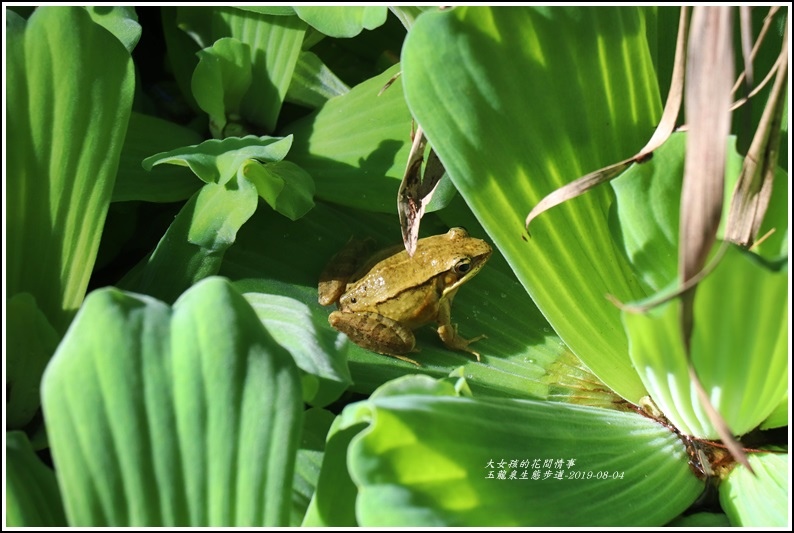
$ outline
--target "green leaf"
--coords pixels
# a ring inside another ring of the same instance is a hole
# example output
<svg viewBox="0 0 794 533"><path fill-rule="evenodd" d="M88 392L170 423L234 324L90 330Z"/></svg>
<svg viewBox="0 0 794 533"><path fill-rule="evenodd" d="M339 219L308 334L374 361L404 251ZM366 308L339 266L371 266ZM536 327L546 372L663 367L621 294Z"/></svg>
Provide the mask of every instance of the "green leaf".
<svg viewBox="0 0 794 533"><path fill-rule="evenodd" d="M316 54L306 51L302 51L299 56L286 98L289 101L314 108L318 107L331 98L345 94L351 89L329 69Z"/></svg>
<svg viewBox="0 0 794 533"><path fill-rule="evenodd" d="M787 342L788 323L787 271L773 270L752 254L731 245L715 270L698 285L694 307L694 331L692 336L690 352L693 365L711 401L735 435L742 435L759 426L775 409L786 394L788 369ZM690 378L680 331L680 306L678 301L670 301L645 314L624 313L632 360L656 405L681 432L703 438L717 438L717 433L690 383Z"/></svg>
<svg viewBox="0 0 794 533"><path fill-rule="evenodd" d="M348 453L348 467L358 489L356 515L361 526L523 527L661 525L681 513L698 496L702 486L689 469L686 452L678 437L657 423L636 414L546 402L468 398L415 394L379 396L347 407L341 416L348 422L369 422L369 427L353 438Z"/></svg>
<svg viewBox="0 0 794 533"><path fill-rule="evenodd" d="M43 464L34 451L26 435L20 431L6 432L6 443L5 458L7 467L6 471L5 498L6 526L17 528L24 527L66 527L67 523L54 472Z"/></svg>
<svg viewBox="0 0 794 533"><path fill-rule="evenodd" d="M241 138L231 137L222 140L214 139L205 141L200 144L177 148L167 152L159 153L147 158L143 162L143 167L148 170L157 165L168 163L189 167L203 182L224 185L236 175L243 164L249 159L255 159L264 162L279 162L290 150L292 143L292 136L280 138L250 135Z"/></svg>
<svg viewBox="0 0 794 533"><path fill-rule="evenodd" d="M789 412L789 396L787 392L780 402L767 419L761 424L760 429L769 429L787 426L789 418L788 414Z"/></svg>
<svg viewBox="0 0 794 533"><path fill-rule="evenodd" d="M350 477L346 464L347 451L351 441L365 426L363 423L345 427L341 422L340 417L336 417L329 431L322 464L316 484L316 489L306 511L302 526L307 527L356 527L355 505L357 490L355 485Z"/></svg>
<svg viewBox="0 0 794 533"><path fill-rule="evenodd" d="M290 6L264 6L242 5L238 5L237 9L249 11L256 13L268 15L272 15L287 16L296 14L294 8Z"/></svg>
<svg viewBox="0 0 794 533"><path fill-rule="evenodd" d="M36 304L34 297L27 293L17 293L6 302L7 307L6 329L8 333L6 344L6 355L7 373L5 383L7 410L6 424L8 428L14 429L23 428L33 417L40 407L40 383L42 374L47 363L57 347L60 337Z"/></svg>
<svg viewBox="0 0 794 533"><path fill-rule="evenodd" d="M296 137L288 158L304 169L314 178L317 188L317 198L370 211L396 213L397 191L404 172L410 149L411 119L403 97L401 79L397 80L378 97L379 92L400 68L396 66L358 85L346 94L330 99L314 113L287 126L285 132Z"/></svg>
<svg viewBox="0 0 794 533"><path fill-rule="evenodd" d="M678 274L678 259L680 199L687 134L679 133L671 136L665 144L655 151L651 160L643 164L635 164L620 176L609 183L616 194L617 206L612 222L612 230L615 239L622 244L626 254L639 278L651 292L657 292L667 287ZM788 178L781 170L776 176L770 207L762 227L762 235L774 228L774 233L761 245L762 249L756 251L765 257L777 259L786 253ZM742 158L735 150L735 138L730 137L725 182L725 208L722 213L721 236L728 216L728 206L742 166Z"/></svg>
<svg viewBox="0 0 794 533"><path fill-rule="evenodd" d="M177 25L190 35L204 49L225 37L231 37L248 46L251 52L252 78L250 87L243 100L241 111L242 118L268 133L274 131L281 107L288 89L305 34L306 24L297 17L266 14L249 9L239 9L231 6L211 7L182 6L177 9Z"/></svg>
<svg viewBox="0 0 794 533"><path fill-rule="evenodd" d="M178 10L183 9L175 5L160 7L161 18L167 57L167 63L172 71L182 97L194 112L200 113L200 109L192 93L192 76L198 61L198 53L201 48L180 26L178 20ZM211 46L212 42L207 45Z"/></svg>
<svg viewBox="0 0 794 533"><path fill-rule="evenodd" d="M679 517L666 525L666 527L671 527L691 529L698 528L715 528L726 529L731 526L730 522L725 514L719 513L700 512Z"/></svg>
<svg viewBox="0 0 794 533"><path fill-rule="evenodd" d="M7 177L8 233L7 296L27 292L33 295L39 308L58 332L63 332L82 301L94 263L112 190L131 107L134 85L133 65L129 53L114 36L93 21L85 9L78 7L41 7L35 11L24 26L16 17L7 25L7 56L6 79L8 101L15 103L7 109Z"/></svg>
<svg viewBox="0 0 794 533"><path fill-rule="evenodd" d="M334 421L328 433L324 459L313 497L302 525L312 527L325 526L338 527L342 526L353 527L358 525L355 508L358 489L349 475L347 458L351 441L366 427L366 423L359 420L354 409L345 409ZM408 375L387 383L374 392L372 398L411 393L434 395L457 395L455 387L445 380L436 380L420 375Z"/></svg>
<svg viewBox="0 0 794 533"><path fill-rule="evenodd" d="M635 164L620 176L609 183L616 195L616 217L611 221L614 238L621 243L629 260L650 294L656 292L669 285L678 274L678 250L680 201L686 138L686 134L674 134L658 149L654 152L651 160L643 164Z"/></svg>
<svg viewBox="0 0 794 533"><path fill-rule="evenodd" d="M233 180L223 185L208 182L185 204L152 253L133 269L119 284L123 288L151 295L170 303L197 281L218 273L225 252L235 241L237 232L256 210L257 204L256 189L249 181L239 175Z"/></svg>
<svg viewBox="0 0 794 533"><path fill-rule="evenodd" d="M787 512L790 500L790 459L788 453L757 453L747 455L754 474L741 465L736 466L720 486L720 504L729 518L732 525L736 527L754 527L758 528L785 527L788 523Z"/></svg>
<svg viewBox="0 0 794 533"><path fill-rule="evenodd" d="M87 6L86 9L93 20L115 35L124 46L131 53L137 44L140 38L142 30L141 26L138 22L137 14L134 7L130 6Z"/></svg>
<svg viewBox="0 0 794 533"><path fill-rule="evenodd" d="M250 161L240 169L245 177L253 183L259 195L275 210L292 220L298 220L314 207L313 197L315 191L314 182L310 175L297 165L289 161L279 161L261 164Z"/></svg>
<svg viewBox="0 0 794 533"><path fill-rule="evenodd" d="M380 26L386 21L388 11L386 6L335 6L331 7L325 6L315 6L297 5L292 7L298 16L307 23L321 32L332 37L348 38L356 36L364 29L371 30Z"/></svg>
<svg viewBox="0 0 794 533"><path fill-rule="evenodd" d="M113 191L112 202L121 202L138 200L152 202L173 202L187 199L202 185L189 170L171 165L145 170L140 163L151 154L171 150L188 145L201 143L201 137L194 131L171 122L155 117L133 112L131 115L121 154L119 169Z"/></svg>
<svg viewBox="0 0 794 533"><path fill-rule="evenodd" d="M216 278L198 283L171 308L151 298L105 288L90 294L44 375L43 403L52 450L70 526L163 526L285 526L288 522L293 468L301 424L301 393L296 369L289 355L267 334L247 302L224 281Z"/></svg>
<svg viewBox="0 0 794 533"><path fill-rule="evenodd" d="M439 9L439 7L433 6L389 6L389 10L401 21L406 30L410 30L418 17L425 12Z"/></svg>
<svg viewBox="0 0 794 533"><path fill-rule="evenodd" d="M198 51L199 61L193 74L191 83L193 94L200 108L210 115L210 130L215 138L227 137L226 130L228 122L239 122L242 99L250 88L252 78L250 50L248 46L233 38L218 39L211 47Z"/></svg>
<svg viewBox="0 0 794 533"><path fill-rule="evenodd" d="M326 437L335 417L330 411L317 408L311 408L304 412L304 424L296 460L292 497L292 510L290 522L290 527L297 527L301 525L316 488L324 455Z"/></svg>
<svg viewBox="0 0 794 533"><path fill-rule="evenodd" d="M532 225L530 238L523 230L525 216L543 196L580 176L632 155L643 145L660 117L661 100L646 37L647 12L634 8L508 8L466 7L422 14L408 33L402 55L403 81L407 102L458 190L551 325L567 345L609 387L630 401L638 401L646 392L628 357L628 342L620 322L620 311L604 296L610 294L625 302L646 296L608 226L615 194L604 186L542 214Z"/></svg>
<svg viewBox="0 0 794 533"><path fill-rule="evenodd" d="M337 346L337 335L327 330L327 317L316 307L316 296L308 291L299 291L293 286L266 280L243 280L234 284L242 292L274 339L291 353L300 370L304 372L304 401L314 406L323 407L338 399L352 382L346 362L346 351Z"/></svg>

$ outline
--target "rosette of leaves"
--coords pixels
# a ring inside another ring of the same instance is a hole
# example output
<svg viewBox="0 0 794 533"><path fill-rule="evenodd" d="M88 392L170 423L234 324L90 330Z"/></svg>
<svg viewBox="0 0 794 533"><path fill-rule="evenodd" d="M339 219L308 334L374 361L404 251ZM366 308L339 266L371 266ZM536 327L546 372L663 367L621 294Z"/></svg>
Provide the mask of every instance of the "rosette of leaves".
<svg viewBox="0 0 794 533"><path fill-rule="evenodd" d="M39 225L14 223L26 236L8 240L21 262L14 269L31 277L7 308L23 311L12 320L22 355L13 369L33 368L22 433L8 433L10 513L18 525L145 526L593 526L688 524L776 525L785 521L786 449L748 457L756 478L744 466L708 469L716 432L692 391L676 338L667 333L678 320L676 305L660 306L644 316L622 311L606 298L638 303L675 284L686 133L674 135L644 163L634 165L621 177L544 213L525 232L525 216L546 194L586 173L637 153L659 122L673 64L677 8L541 8L229 7L158 7L166 55L186 120L155 106L145 88L138 91L132 113L130 17L94 22L83 8L38 8L27 21L9 14L9 90L55 113L38 116L31 104L14 109L15 132L28 122L15 119L25 109L33 132L51 129L67 149L36 142L41 134L16 136L9 144L9 176L23 176L9 189L26 202L44 202L30 176L48 175L45 190L62 191L60 168L89 170L68 176L97 183L108 222L75 193L63 208L41 207ZM460 226L495 245L490 263L455 297L452 315L464 337L484 333L481 364L443 347L429 330L418 332L420 368L361 349L330 328L316 297L317 277L326 262L353 234L390 245L400 241L395 199L410 149L412 123L420 125L448 173L448 188L422 221L423 236ZM752 251L731 247L697 290L692 358L715 406L738 436L787 424L785 351L787 242L785 172L779 169L760 232L778 230ZM99 64L60 74L57 83L113 112L112 126L86 128L87 142L66 126L76 110L103 117L84 104L61 116L56 82L41 83L42 66L71 65L78 50ZM69 245L87 257L59 253L56 264L43 262L51 245L32 229L44 226L50 212L61 215L67 237L73 225L91 227L91 245ZM41 280L72 270L93 275L95 291L51 312ZM757 56L758 72L773 64L784 39L779 11ZM103 246L115 266L136 239L145 250L114 272L94 266L95 246ZM727 165L726 197L737 179L745 145L739 131ZM122 108L92 84L105 69L117 74L111 93L126 95ZM718 476L723 478L711 506L680 517ZM60 165L63 154L104 162L109 177L87 163ZM152 212L168 221L151 237L143 231ZM32 450L50 448L52 469ZM36 417L40 385L44 418ZM659 411L644 412L649 396ZM123 60L111 69L108 54Z"/></svg>

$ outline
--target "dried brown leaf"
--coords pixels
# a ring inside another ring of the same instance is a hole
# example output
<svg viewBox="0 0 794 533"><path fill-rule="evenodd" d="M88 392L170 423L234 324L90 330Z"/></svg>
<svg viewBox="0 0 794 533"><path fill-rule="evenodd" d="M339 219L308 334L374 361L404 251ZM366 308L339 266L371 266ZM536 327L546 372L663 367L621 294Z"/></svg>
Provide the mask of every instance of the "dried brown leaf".
<svg viewBox="0 0 794 533"><path fill-rule="evenodd" d="M771 197L778 155L788 72L788 26L787 24L778 59L775 82L769 95L763 114L743 162L742 169L733 194L726 229L726 239L743 246L751 246L758 233Z"/></svg>
<svg viewBox="0 0 794 533"><path fill-rule="evenodd" d="M398 211L405 248L410 257L414 255L418 238L420 221L438 183L444 174L444 168L434 151L430 149L427 162L422 173L422 164L427 142L422 130L419 126L415 133L404 176L398 191Z"/></svg>
<svg viewBox="0 0 794 533"><path fill-rule="evenodd" d="M692 277L702 268L715 241L721 214L723 197L726 142L730 128L731 86L733 82L733 56L731 42L731 9L695 7L693 14L688 52L686 88L685 92L687 121L690 125L685 161L681 210L679 270L683 282Z"/></svg>
<svg viewBox="0 0 794 533"><path fill-rule="evenodd" d="M753 62L767 34L775 16L779 10L781 6L772 6L764 20L764 22L757 38L756 39L750 54L749 63ZM743 71L737 79L732 89L732 93L735 93L744 82L745 71ZM747 62L747 58L745 58L745 62ZM748 85L752 85L752 83L748 83Z"/></svg>
<svg viewBox="0 0 794 533"><path fill-rule="evenodd" d="M687 121L690 125L685 161L682 191L678 270L681 281L685 283L699 275L715 242L722 209L727 138L730 130L731 87L734 75L731 33L732 11L730 7L709 7L697 6L693 11L688 51L685 99ZM751 469L745 454L722 417L713 406L697 375L691 360L690 341L694 325L694 310L695 286L681 294L681 332L687 356L690 377L705 410L723 442L737 461Z"/></svg>
<svg viewBox="0 0 794 533"><path fill-rule="evenodd" d="M630 158L588 174L555 190L543 198L530 212L527 216L525 222L525 227L528 229L530 222L542 213L566 201L576 197L601 184L612 179L622 173L634 160L634 158Z"/></svg>

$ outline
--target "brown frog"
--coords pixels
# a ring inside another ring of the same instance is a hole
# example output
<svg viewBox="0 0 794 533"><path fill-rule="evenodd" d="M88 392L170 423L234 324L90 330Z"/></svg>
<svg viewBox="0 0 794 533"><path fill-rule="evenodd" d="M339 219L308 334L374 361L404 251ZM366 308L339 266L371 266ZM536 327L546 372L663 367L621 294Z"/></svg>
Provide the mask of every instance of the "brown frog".
<svg viewBox="0 0 794 533"><path fill-rule="evenodd" d="M336 302L339 309L330 314L329 323L360 346L379 353L392 356L419 366L417 362L403 355L416 350L413 330L430 323L438 323L438 335L447 347L472 353L480 361L480 355L467 346L485 336L467 339L460 336L451 321L450 313L452 300L460 287L475 276L493 253L490 245L483 240L472 237L462 228L452 228L445 234L419 239L414 257L409 257L402 244L376 254L355 271L352 267L354 256L361 251L360 243L351 243L332 259L322 275L318 289L320 304L327 305Z"/></svg>

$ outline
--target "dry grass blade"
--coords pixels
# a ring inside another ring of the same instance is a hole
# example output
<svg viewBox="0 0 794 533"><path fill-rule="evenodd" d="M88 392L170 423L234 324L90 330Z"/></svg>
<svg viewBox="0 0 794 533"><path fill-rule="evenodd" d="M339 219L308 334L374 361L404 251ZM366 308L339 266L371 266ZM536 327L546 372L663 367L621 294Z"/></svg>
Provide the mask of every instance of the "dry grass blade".
<svg viewBox="0 0 794 533"><path fill-rule="evenodd" d="M779 58L773 65L759 84L748 93L746 97L741 98L734 102L731 107L731 111L738 109L744 105L764 89L764 88L776 75L780 67L783 62ZM683 131L686 127L682 127L677 131ZM787 66L787 58L785 58L785 63Z"/></svg>
<svg viewBox="0 0 794 533"><path fill-rule="evenodd" d="M751 9L748 5L739 7L740 21L741 48L745 67L743 75L740 79L741 83L746 88L745 92L749 92L748 88L753 86L754 82L753 57L752 29L751 22Z"/></svg>
<svg viewBox="0 0 794 533"><path fill-rule="evenodd" d="M525 227L528 229L530 222L542 213L568 200L572 199L605 182L621 174L635 160L633 158L624 160L586 175L553 191L542 199L530 212L527 216L525 222Z"/></svg>
<svg viewBox="0 0 794 533"><path fill-rule="evenodd" d="M634 156L585 175L557 189L542 199L528 214L525 221L525 227L528 228L532 220L544 212L566 201L574 198L601 184L618 176L633 163L642 163L651 158L653 152L667 140L675 128L675 124L678 116L682 101L686 55L686 42L688 30L688 10L685 6L680 11L679 30L677 39L673 73L670 87L661 119L654 133L646 145Z"/></svg>
<svg viewBox="0 0 794 533"><path fill-rule="evenodd" d="M722 209L726 145L730 127L731 85L733 81L733 60L730 25L731 13L729 8L699 8L694 9L687 67L687 82L685 90L687 122L690 126L685 161L681 211L679 269L682 281L692 278L703 266L715 240Z"/></svg>
<svg viewBox="0 0 794 533"><path fill-rule="evenodd" d="M671 82L661 120L650 140L633 159L641 162L651 153L663 144L669 137L675 128L675 124L679 114L683 97L685 74L687 39L689 27L688 8L682 5L679 20L679 29L677 37L673 71Z"/></svg>
<svg viewBox="0 0 794 533"><path fill-rule="evenodd" d="M422 164L427 141L420 126L413 133L413 142L406 166L405 172L398 191L397 208L405 247L410 257L414 255L417 244L420 220L424 213L424 208L430 200L435 186L444 174L444 169L435 153L431 150L423 182L422 177ZM401 71L390 78L378 93L378 97L391 86L401 75Z"/></svg>
<svg viewBox="0 0 794 533"><path fill-rule="evenodd" d="M751 64L754 60L762 43L768 32L775 15L776 15L780 8L780 6L772 6L764 20L763 25L750 53L749 61ZM743 83L744 81L745 72L743 71L735 83L732 89L732 93L735 93ZM748 83L748 85L752 85L752 83ZM745 60L747 62L746 57Z"/></svg>
<svg viewBox="0 0 794 533"><path fill-rule="evenodd" d="M421 166L426 145L426 139L420 126L415 132L412 146L406 166L405 172L398 191L398 212L404 243L409 256L414 256L418 239L419 223L423 213L423 206L420 193L421 181Z"/></svg>
<svg viewBox="0 0 794 533"><path fill-rule="evenodd" d="M734 75L731 35L732 10L728 7L699 7L694 8L688 51L685 102L687 121L690 125L685 162L682 191L678 270L681 282L685 283L700 273L715 242L722 209L727 138L730 130L731 87ZM694 301L696 288L691 288L681 295L681 332L688 361L690 377L709 418L728 449L736 460L750 468L746 456L722 417L713 406L695 371L690 358L690 341L694 325Z"/></svg>
<svg viewBox="0 0 794 533"><path fill-rule="evenodd" d="M413 256L418 238L420 220L424 213L426 205L430 202L433 192L446 171L435 153L431 148L423 173L422 164L427 141L421 128L419 126L415 133L404 176L398 191L398 211L404 243L409 256Z"/></svg>
<svg viewBox="0 0 794 533"><path fill-rule="evenodd" d="M775 170L777 166L781 125L786 94L785 90L788 72L788 24L787 24L777 64L776 77L761 119L743 162L741 173L733 193L726 230L726 239L743 246L751 246L758 233L771 197Z"/></svg>
<svg viewBox="0 0 794 533"><path fill-rule="evenodd" d="M382 87L378 93L378 96L380 96L402 75L402 71L399 71L389 79L383 87Z"/></svg>

